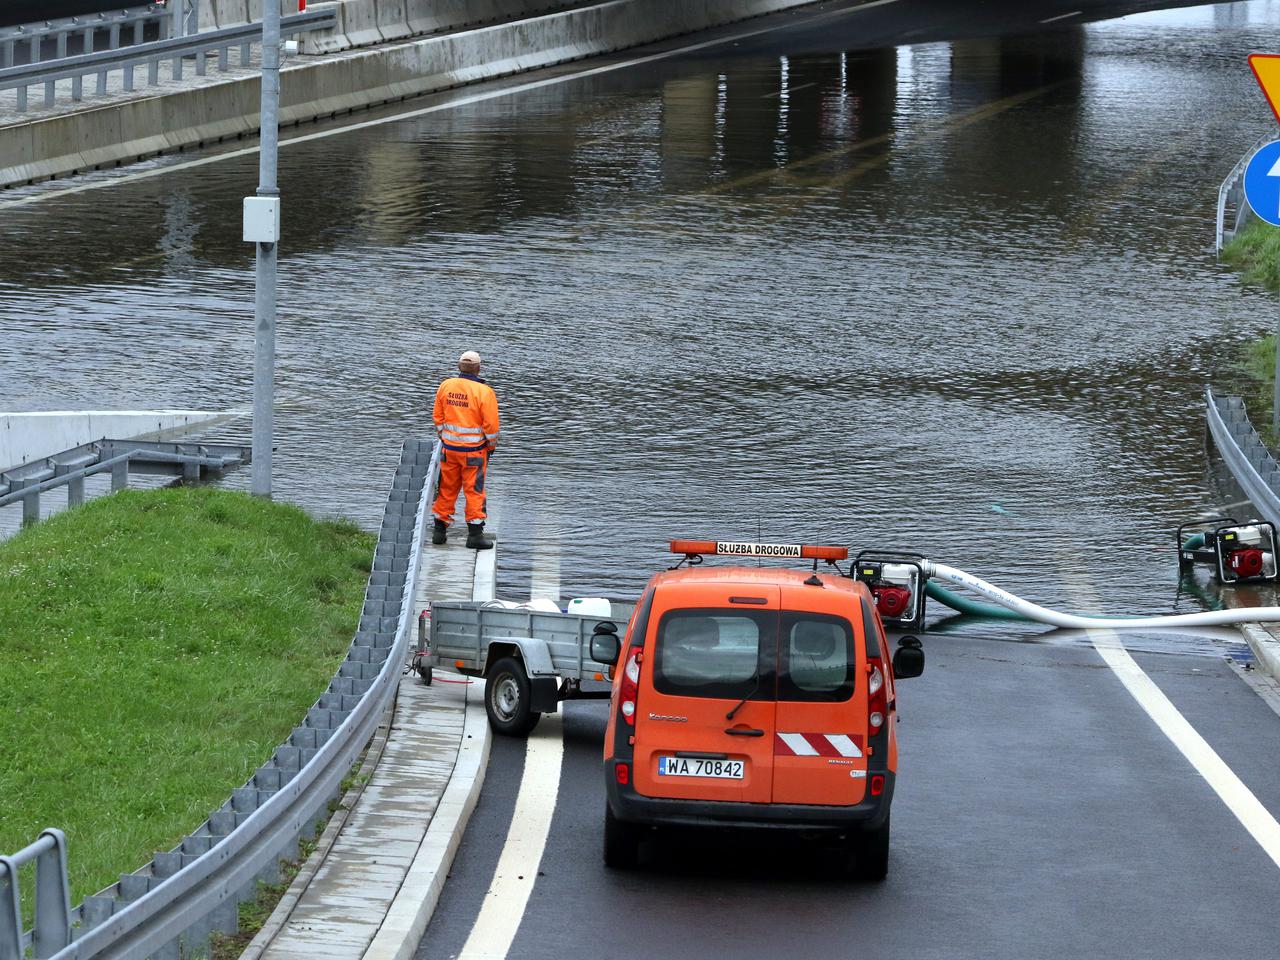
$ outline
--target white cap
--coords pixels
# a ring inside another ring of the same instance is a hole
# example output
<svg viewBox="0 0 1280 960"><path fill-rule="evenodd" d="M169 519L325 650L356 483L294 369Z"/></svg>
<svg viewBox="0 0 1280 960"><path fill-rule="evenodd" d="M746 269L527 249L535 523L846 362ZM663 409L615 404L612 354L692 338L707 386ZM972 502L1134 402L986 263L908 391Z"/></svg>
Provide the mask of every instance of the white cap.
<svg viewBox="0 0 1280 960"><path fill-rule="evenodd" d="M481 364L481 359L479 353L473 350L467 350L459 357L459 363L466 363Z"/></svg>

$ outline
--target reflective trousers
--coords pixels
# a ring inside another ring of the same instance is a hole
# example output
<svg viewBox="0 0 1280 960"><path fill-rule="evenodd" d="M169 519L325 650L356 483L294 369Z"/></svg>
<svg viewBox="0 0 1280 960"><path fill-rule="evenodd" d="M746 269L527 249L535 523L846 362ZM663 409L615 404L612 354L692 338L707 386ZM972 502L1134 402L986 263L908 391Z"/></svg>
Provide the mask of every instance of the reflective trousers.
<svg viewBox="0 0 1280 960"><path fill-rule="evenodd" d="M433 506L433 516L447 524L452 522L455 505L460 492L465 492L466 506L465 516L468 524L483 523L486 518L485 478L487 468L488 450L476 451L442 450L438 493Z"/></svg>

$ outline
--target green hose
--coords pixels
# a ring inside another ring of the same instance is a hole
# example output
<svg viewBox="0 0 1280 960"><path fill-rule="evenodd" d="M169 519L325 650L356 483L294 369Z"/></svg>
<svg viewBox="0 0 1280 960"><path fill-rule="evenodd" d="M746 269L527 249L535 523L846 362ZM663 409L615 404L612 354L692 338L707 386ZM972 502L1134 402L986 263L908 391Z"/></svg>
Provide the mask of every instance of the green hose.
<svg viewBox="0 0 1280 960"><path fill-rule="evenodd" d="M1182 545L1182 549L1187 550L1199 549L1205 545L1205 533L1198 533L1190 536Z"/></svg>
<svg viewBox="0 0 1280 960"><path fill-rule="evenodd" d="M962 614L989 619L996 619L1027 622L1039 622L1002 606L972 599L943 587L931 579L926 582L925 592L927 596ZM1116 615L1094 614L1099 619L1110 619L1117 620L1136 619L1134 615Z"/></svg>
<svg viewBox="0 0 1280 960"><path fill-rule="evenodd" d="M926 582L926 596L939 602L963 614L992 619L1010 620L1026 622L1034 622L1029 618L1005 607L968 598L944 587L931 579Z"/></svg>

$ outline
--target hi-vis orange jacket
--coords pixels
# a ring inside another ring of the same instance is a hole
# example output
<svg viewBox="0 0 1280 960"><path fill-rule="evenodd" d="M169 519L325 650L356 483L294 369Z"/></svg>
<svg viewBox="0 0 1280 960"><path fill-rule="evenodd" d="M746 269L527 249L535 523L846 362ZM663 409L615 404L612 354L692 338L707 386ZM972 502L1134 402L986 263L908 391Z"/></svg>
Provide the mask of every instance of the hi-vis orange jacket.
<svg viewBox="0 0 1280 960"><path fill-rule="evenodd" d="M437 391L434 407L434 423L446 450L473 451L484 449L496 443L500 428L498 401L492 388L477 376L462 374L444 380Z"/></svg>

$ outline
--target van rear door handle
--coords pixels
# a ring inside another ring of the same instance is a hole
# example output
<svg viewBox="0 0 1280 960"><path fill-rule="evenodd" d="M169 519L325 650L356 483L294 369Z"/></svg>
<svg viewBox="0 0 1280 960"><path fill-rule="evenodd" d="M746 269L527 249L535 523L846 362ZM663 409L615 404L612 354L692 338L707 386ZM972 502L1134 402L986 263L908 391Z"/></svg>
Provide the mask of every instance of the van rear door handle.
<svg viewBox="0 0 1280 960"><path fill-rule="evenodd" d="M733 735L755 737L764 737L764 731L759 729L740 727L732 727L725 730L727 734Z"/></svg>

